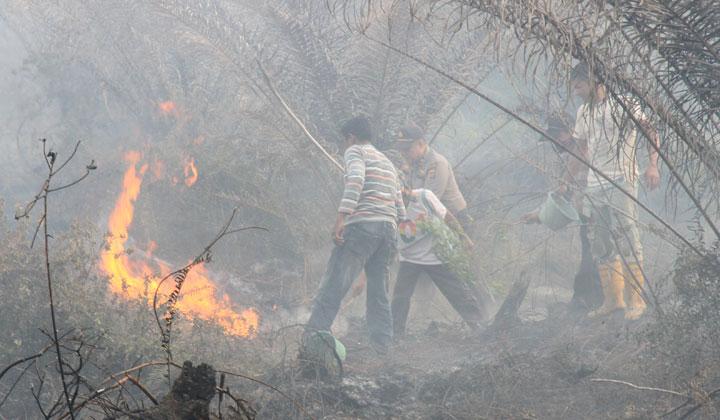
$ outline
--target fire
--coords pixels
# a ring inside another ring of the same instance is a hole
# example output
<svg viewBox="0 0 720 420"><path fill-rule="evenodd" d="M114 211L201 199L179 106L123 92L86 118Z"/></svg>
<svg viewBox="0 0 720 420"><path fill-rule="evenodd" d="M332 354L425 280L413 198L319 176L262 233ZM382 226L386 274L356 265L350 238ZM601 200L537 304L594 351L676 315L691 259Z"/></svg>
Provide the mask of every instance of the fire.
<svg viewBox="0 0 720 420"><path fill-rule="evenodd" d="M100 267L109 277L111 292L126 299L146 299L152 305L153 293L161 279L172 271L171 267L159 260L149 257L158 246L151 240L145 254L148 261L140 260L134 252L135 258L131 259L126 248L128 234L134 215L134 204L139 195L144 175L148 168L147 164L140 165L141 155L137 152L128 152L125 157L128 166L123 179L123 189L109 218L108 226L109 232L107 244L101 255ZM176 308L188 318L197 318L217 323L229 334L246 337L253 337L257 332L259 321L259 314L252 308L236 312L228 295L224 294L218 299L217 288L203 264L193 267L186 279ZM158 294L162 302L172 291L175 283L169 280L162 285Z"/></svg>
<svg viewBox="0 0 720 420"><path fill-rule="evenodd" d="M159 103L159 107L161 111L164 115L168 115L176 113L176 106L174 102L172 101L164 101Z"/></svg>
<svg viewBox="0 0 720 420"><path fill-rule="evenodd" d="M198 172L193 158L189 158L184 166L185 184L187 187L191 187L197 180L198 176Z"/></svg>

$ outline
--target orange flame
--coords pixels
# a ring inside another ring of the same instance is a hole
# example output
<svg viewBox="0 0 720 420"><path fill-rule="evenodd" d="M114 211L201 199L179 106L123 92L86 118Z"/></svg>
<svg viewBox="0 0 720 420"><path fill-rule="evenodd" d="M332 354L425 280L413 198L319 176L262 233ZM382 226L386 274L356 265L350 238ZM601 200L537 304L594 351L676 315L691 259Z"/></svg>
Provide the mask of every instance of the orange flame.
<svg viewBox="0 0 720 420"><path fill-rule="evenodd" d="M164 115L169 115L175 113L176 113L176 106L174 102L172 101L164 101L159 103L159 107L161 111Z"/></svg>
<svg viewBox="0 0 720 420"><path fill-rule="evenodd" d="M123 179L123 188L117 200L108 222L109 231L107 244L101 255L100 267L109 277L111 292L126 299L146 299L152 304L153 294L160 280L172 271L170 266L156 259L150 263L135 259L131 260L125 247L128 236L128 230L134 217L134 204L140 192L143 177L148 168L146 163L137 168L142 156L137 152L128 152L125 158L129 165ZM260 315L252 308L246 309L238 313L233 310L233 305L228 295L224 294L218 300L216 284L211 280L205 267L201 264L193 268L186 277L181 296L177 303L177 309L188 318L197 318L215 322L229 334L246 337L256 336ZM172 292L174 285L172 281L165 281L158 293L162 302ZM150 242L148 251L149 255L155 250L156 244Z"/></svg>
<svg viewBox="0 0 720 420"><path fill-rule="evenodd" d="M184 166L185 184L187 187L191 187L197 180L198 176L198 172L193 158L189 158Z"/></svg>

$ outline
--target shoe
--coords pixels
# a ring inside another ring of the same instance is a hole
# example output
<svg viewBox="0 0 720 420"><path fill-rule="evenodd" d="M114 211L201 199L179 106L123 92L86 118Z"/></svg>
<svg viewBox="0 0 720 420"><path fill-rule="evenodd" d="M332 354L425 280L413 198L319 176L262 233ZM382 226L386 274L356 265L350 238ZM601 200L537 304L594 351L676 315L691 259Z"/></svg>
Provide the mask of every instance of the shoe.
<svg viewBox="0 0 720 420"><path fill-rule="evenodd" d="M598 272L600 277L600 281L604 297L603 304L597 309L588 314L588 318L596 318L609 315L615 311L622 310L626 307L623 294L625 285L622 263L620 259L616 259L610 263L600 264L598 267Z"/></svg>
<svg viewBox="0 0 720 420"><path fill-rule="evenodd" d="M637 320L642 316L646 308L646 304L641 293L644 282L644 276L640 265L636 263L629 263L628 268L629 274L626 278L625 285L625 291L628 303L625 313L625 320Z"/></svg>

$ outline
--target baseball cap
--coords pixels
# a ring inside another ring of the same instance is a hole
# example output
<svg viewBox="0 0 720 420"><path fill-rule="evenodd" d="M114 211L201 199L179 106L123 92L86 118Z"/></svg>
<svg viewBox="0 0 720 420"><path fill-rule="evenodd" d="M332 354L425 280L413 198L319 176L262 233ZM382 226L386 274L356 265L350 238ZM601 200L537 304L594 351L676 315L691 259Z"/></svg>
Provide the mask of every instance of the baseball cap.
<svg viewBox="0 0 720 420"><path fill-rule="evenodd" d="M423 134L422 130L418 127L414 125L407 125L400 128L396 137L395 138L395 143L400 147L409 147L415 140L423 139Z"/></svg>

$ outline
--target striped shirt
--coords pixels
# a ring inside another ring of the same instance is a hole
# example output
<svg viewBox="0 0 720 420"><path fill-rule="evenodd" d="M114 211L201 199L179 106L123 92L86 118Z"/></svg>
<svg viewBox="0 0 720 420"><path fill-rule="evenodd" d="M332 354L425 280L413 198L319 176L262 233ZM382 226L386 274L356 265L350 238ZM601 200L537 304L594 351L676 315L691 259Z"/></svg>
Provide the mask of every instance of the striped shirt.
<svg viewBox="0 0 720 420"><path fill-rule="evenodd" d="M370 144L357 144L348 148L344 155L345 169L344 186L344 193L338 211L347 215L345 223L387 221L396 225L398 221L405 221L406 215L399 179L395 168L387 157Z"/></svg>

